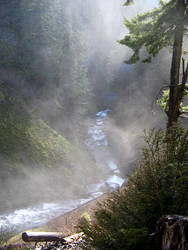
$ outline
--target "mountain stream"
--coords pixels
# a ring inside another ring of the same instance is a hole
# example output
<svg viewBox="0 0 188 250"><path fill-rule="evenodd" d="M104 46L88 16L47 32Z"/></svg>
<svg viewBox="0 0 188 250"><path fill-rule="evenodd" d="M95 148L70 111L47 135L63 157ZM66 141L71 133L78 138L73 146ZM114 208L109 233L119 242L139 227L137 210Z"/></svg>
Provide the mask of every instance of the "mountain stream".
<svg viewBox="0 0 188 250"><path fill-rule="evenodd" d="M124 180L120 177L120 172L116 163L115 158L111 152L108 143L108 138L104 131L106 119L110 110L106 109L97 113L94 121L92 126L88 130L88 137L85 142L86 145L95 158L97 164L102 170L105 174L105 179L99 183L95 183L91 184L87 187L88 198L83 198L75 200L60 200L55 202L38 204L20 209L17 209L4 214L0 214L0 232L15 231L22 231L31 228L43 225L53 218L68 212L101 195L105 192L109 190L113 190L119 187L123 184Z"/></svg>

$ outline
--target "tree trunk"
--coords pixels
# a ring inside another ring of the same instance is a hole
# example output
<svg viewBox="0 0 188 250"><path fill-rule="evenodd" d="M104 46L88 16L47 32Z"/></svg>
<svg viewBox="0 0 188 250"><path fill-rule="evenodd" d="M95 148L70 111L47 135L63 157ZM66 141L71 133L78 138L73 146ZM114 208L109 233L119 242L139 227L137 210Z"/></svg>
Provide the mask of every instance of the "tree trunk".
<svg viewBox="0 0 188 250"><path fill-rule="evenodd" d="M175 33L174 40L173 51L171 69L170 84L169 105L169 109L167 113L168 117L167 129L171 127L174 123L176 123L180 114L180 106L181 100L182 102L184 87L183 90L180 84L180 67L181 63L182 47L183 42L184 26L183 22L181 22L181 18L185 16L186 9L186 5L185 0L176 0L176 4L177 16L174 18L177 18L176 23Z"/></svg>
<svg viewBox="0 0 188 250"><path fill-rule="evenodd" d="M179 216L175 215L176 216L165 216L161 218L160 219L157 224L155 233L156 247L157 250L188 250L188 241L187 237L188 233L188 217Z"/></svg>

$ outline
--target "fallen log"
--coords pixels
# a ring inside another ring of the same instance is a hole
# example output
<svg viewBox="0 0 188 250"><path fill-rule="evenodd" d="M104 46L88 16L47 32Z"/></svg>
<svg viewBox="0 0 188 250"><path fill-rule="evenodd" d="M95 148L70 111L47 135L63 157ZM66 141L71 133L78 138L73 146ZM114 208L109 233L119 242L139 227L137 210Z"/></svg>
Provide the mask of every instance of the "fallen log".
<svg viewBox="0 0 188 250"><path fill-rule="evenodd" d="M57 232L26 232L22 233L22 240L26 242L46 242L57 241L61 241L65 242L66 241L62 238L64 238L64 234Z"/></svg>

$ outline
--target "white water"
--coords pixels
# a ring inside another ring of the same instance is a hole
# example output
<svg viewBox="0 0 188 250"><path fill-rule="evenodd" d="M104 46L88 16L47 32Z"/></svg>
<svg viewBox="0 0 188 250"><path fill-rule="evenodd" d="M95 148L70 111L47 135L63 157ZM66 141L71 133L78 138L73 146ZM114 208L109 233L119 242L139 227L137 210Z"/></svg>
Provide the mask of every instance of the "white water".
<svg viewBox="0 0 188 250"><path fill-rule="evenodd" d="M107 176L107 178L100 183L92 184L88 186L88 192L91 193L96 193L105 191L110 189L114 189L119 187L123 184L124 180L121 178L119 170L114 157L110 151L108 144L108 140L107 136L104 131L106 119L107 119L108 112L110 112L110 110L106 109L106 110L98 112L96 115L96 120L95 124L91 127L89 128L88 133L90 135L88 139L86 140L86 144L89 148L93 154L95 158L97 164Z"/></svg>
<svg viewBox="0 0 188 250"><path fill-rule="evenodd" d="M83 204L93 199L92 198L92 197L87 199L71 200L63 201L59 201L52 203L45 203L37 204L37 205L24 208L15 210L6 214L6 213L0 216L0 232L6 231L10 231L14 230L17 231L24 230L35 227L40 226L46 223L53 218L63 214L74 209Z"/></svg>
<svg viewBox="0 0 188 250"><path fill-rule="evenodd" d="M99 196L105 192L110 190L114 190L122 185L124 181L121 177L114 157L110 151L108 145L108 140L107 136L104 131L105 123L107 115L110 110L104 110L96 114L96 120L94 125L88 129L88 138L85 143L86 145L91 151L95 158L97 164L102 170L106 174L106 179L98 183L90 184L87 188L88 198L86 199L68 200L58 201L50 203L44 203L38 204L20 209L14 210L8 213L2 214L0 216L0 232L7 231L13 231L11 230L19 231L43 225L51 219L63 214L74 209L87 202Z"/></svg>

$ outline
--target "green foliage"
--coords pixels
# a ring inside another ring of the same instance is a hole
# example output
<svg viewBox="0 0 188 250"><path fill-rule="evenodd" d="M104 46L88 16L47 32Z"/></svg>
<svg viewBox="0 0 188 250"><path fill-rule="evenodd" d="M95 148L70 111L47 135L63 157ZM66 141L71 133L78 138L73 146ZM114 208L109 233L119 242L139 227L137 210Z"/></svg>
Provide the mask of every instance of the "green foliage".
<svg viewBox="0 0 188 250"><path fill-rule="evenodd" d="M163 111L167 112L169 107L169 89L165 90L163 90L162 96L161 98L157 100L157 105L163 109ZM188 105L184 105L182 101L180 105L180 112L185 113L183 112L188 112ZM184 95L183 98L188 98L188 91L186 91L188 90L184 91ZM188 88L188 84L186 84L185 87L186 90Z"/></svg>
<svg viewBox="0 0 188 250"><path fill-rule="evenodd" d="M13 69L21 74L25 81L26 85L32 86L37 91L43 87L47 93L47 89L58 89L64 96L57 95L61 104L66 110L70 114L76 111L83 115L88 110L87 106L82 103L87 103L90 98L90 83L88 79L87 67L83 63L86 58L86 53L88 45L84 35L85 29L85 18L88 15L78 8L81 1L77 3L69 1L53 0L43 0L39 1L35 0L30 1L20 0L15 0L7 4L6 1L2 2L0 12L0 18L2 21L0 25L0 67L10 70ZM74 10L75 8L83 14L80 15Z"/></svg>
<svg viewBox="0 0 188 250"><path fill-rule="evenodd" d="M5 97L4 96L3 92L0 92L0 102L4 100Z"/></svg>
<svg viewBox="0 0 188 250"><path fill-rule="evenodd" d="M0 92L5 97L0 100L0 146L1 150L0 155L1 160L0 169L0 188L1 192L0 201L0 209L3 210L26 205L41 201L41 196L43 200L64 199L72 198L74 194L77 197L80 193L84 193L88 184L95 179L99 178L99 170L86 150L81 150L81 143L78 148L74 145L60 133L53 128L45 121L33 114L23 102L10 91L5 88L0 86Z"/></svg>
<svg viewBox="0 0 188 250"><path fill-rule="evenodd" d="M84 232L89 249L119 249L133 249L141 250L152 249L152 243L148 235L155 230L156 223L161 216L167 214L177 214L188 215L188 193L187 195L188 186L188 132L181 128L175 127L176 134L170 144L166 142L166 134L161 130L156 131L152 130L144 137L146 144L142 151L142 158L137 168L128 178L126 185L120 190L112 194L104 203L100 204L99 208L96 212L93 224L82 223L79 228Z"/></svg>
<svg viewBox="0 0 188 250"><path fill-rule="evenodd" d="M124 6L127 6L133 3L133 0L127 0L124 4Z"/></svg>
<svg viewBox="0 0 188 250"><path fill-rule="evenodd" d="M0 248L5 244L6 244L9 239L14 236L15 233L13 227L10 233L10 230L6 230L8 231L4 230L4 232L0 227Z"/></svg>
<svg viewBox="0 0 188 250"><path fill-rule="evenodd" d="M71 181L74 175L82 179L83 179L82 184L86 182L85 176L93 164L89 156L84 152L82 152L72 144L64 137L42 120L33 115L25 108L23 103L19 99L14 97L2 87L0 93L1 98L0 113L1 118L0 123L0 139L1 157L2 155L0 170L6 172L6 177L11 173L13 169L18 173L27 172L26 168L33 167L37 167L41 165L48 168L60 168L63 172L63 178ZM77 176L78 172L81 173ZM89 164L85 164L86 161Z"/></svg>
<svg viewBox="0 0 188 250"><path fill-rule="evenodd" d="M65 155L68 154L71 147L67 141L50 128L41 120L33 119L28 112L24 109L23 105L17 100L8 95L6 97L6 101L1 102L0 111L1 118L0 125L0 142L1 152L8 157L14 157L15 160L21 156L18 156L19 152L23 152L25 158L26 158L31 162L42 162L48 165L53 165L58 162L65 160Z"/></svg>
<svg viewBox="0 0 188 250"><path fill-rule="evenodd" d="M157 105L162 108L163 111L167 112L169 107L169 90L163 90L162 98L158 99L157 101Z"/></svg>
<svg viewBox="0 0 188 250"><path fill-rule="evenodd" d="M150 62L152 58L158 54L161 49L170 46L172 46L174 37L174 33L175 31L174 27L178 25L182 22L187 24L187 14L183 17L179 18L176 9L175 5L175 1L170 0L169 2L160 1L158 8L155 8L151 11L138 15L130 21L125 18L125 25L129 31L129 35L126 35L123 40L118 41L122 44L127 46L132 49L134 53L130 59L125 62L130 64L135 63L140 59L140 51L143 47L146 48L147 55L145 59L141 60L144 62ZM132 2L127 0L126 5Z"/></svg>
<svg viewBox="0 0 188 250"><path fill-rule="evenodd" d="M86 224L91 223L91 218L89 214L90 213L85 212L81 215L80 222L81 223L85 224L86 222Z"/></svg>

